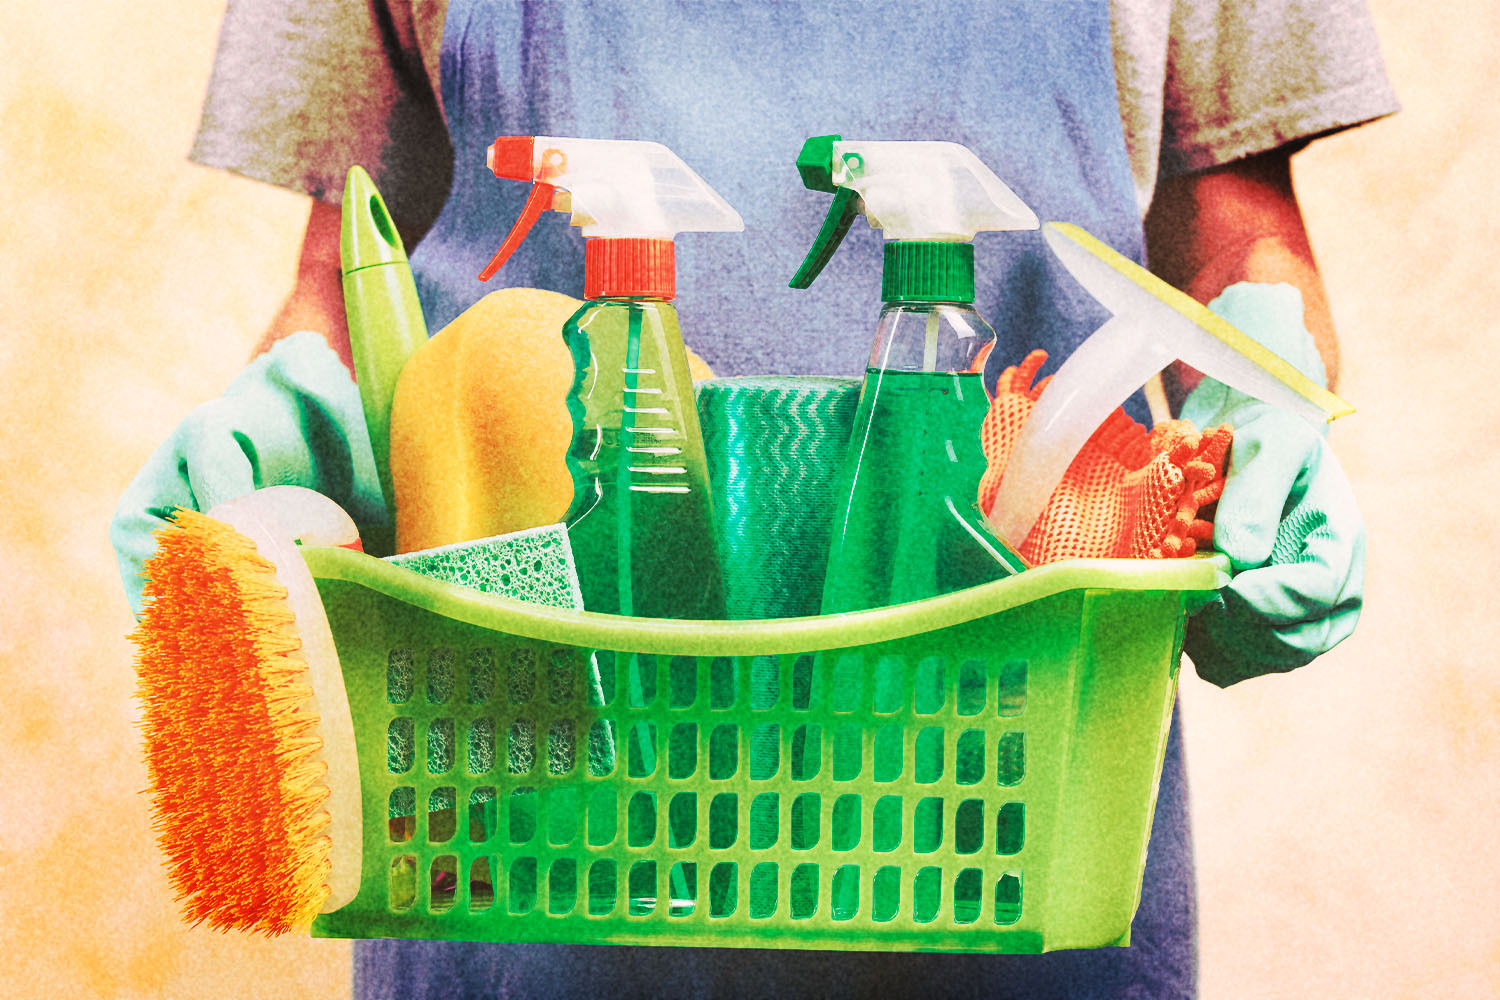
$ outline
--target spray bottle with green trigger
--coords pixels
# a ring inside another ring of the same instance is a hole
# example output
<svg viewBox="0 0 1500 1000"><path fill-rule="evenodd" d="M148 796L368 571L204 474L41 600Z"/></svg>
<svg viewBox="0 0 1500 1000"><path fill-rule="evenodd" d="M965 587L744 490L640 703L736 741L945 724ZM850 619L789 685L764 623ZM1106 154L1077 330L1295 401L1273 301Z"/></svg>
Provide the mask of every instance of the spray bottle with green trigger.
<svg viewBox="0 0 1500 1000"><path fill-rule="evenodd" d="M973 238L978 231L1036 229L1038 217L966 147L955 143L924 141L843 141L838 135L809 138L797 162L805 186L836 195L816 241L790 285L807 288L829 260L857 214L865 214L871 227L885 231L882 307L857 411L836 510L823 601L824 613L849 611L919 600L997 579L1025 568L1024 563L990 532L977 506L977 487L985 467L979 432L989 404L981 383L983 365L994 340L993 328L974 310Z"/></svg>
<svg viewBox="0 0 1500 1000"><path fill-rule="evenodd" d="M574 358L576 377L568 403L575 427L568 463L574 479L574 500L565 518L576 560L585 607L592 611L649 617L706 619L723 618L723 597L702 440L685 350L675 309L675 235L685 231L742 231L742 218L673 152L655 142L520 136L498 138L488 151L487 164L497 177L533 183L524 210L480 278L486 281L518 247L544 209L569 213L585 238L585 303L561 331Z"/></svg>

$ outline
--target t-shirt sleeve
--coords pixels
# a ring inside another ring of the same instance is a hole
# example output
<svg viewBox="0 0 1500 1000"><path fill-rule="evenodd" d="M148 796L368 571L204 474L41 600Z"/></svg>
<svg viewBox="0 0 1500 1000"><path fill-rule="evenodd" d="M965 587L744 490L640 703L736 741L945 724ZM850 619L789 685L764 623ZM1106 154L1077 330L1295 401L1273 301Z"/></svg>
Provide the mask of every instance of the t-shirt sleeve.
<svg viewBox="0 0 1500 1000"><path fill-rule="evenodd" d="M452 150L430 70L436 59L423 60L422 35L410 2L293 2L289 0L231 0L222 25L214 65L191 160L338 203L348 168L357 163L369 170L396 220L405 227L427 228L440 210L451 182Z"/></svg>
<svg viewBox="0 0 1500 1000"><path fill-rule="evenodd" d="M1362 0L1175 0L1168 46L1160 158L1161 177L1196 171L1352 126L1392 113L1399 107L1386 74L1370 12Z"/></svg>

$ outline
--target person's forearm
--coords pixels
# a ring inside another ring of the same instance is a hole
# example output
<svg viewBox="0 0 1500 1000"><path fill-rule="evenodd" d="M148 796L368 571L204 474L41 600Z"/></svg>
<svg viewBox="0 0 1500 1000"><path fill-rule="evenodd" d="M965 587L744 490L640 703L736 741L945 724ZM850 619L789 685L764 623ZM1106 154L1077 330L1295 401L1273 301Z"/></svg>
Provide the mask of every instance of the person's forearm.
<svg viewBox="0 0 1500 1000"><path fill-rule="evenodd" d="M339 251L341 212L340 207L313 200L299 259L297 277L293 289L254 352L258 356L282 338L304 329L321 333L352 374L353 368L343 298Z"/></svg>
<svg viewBox="0 0 1500 1000"><path fill-rule="evenodd" d="M1305 323L1323 359L1330 387L1336 384L1339 365L1338 346L1327 298L1308 240L1291 181L1288 152L1278 151L1244 159L1205 172L1169 179L1159 187L1146 223L1148 255L1153 271L1200 301L1207 302L1238 281L1291 284L1301 292L1305 309Z"/></svg>

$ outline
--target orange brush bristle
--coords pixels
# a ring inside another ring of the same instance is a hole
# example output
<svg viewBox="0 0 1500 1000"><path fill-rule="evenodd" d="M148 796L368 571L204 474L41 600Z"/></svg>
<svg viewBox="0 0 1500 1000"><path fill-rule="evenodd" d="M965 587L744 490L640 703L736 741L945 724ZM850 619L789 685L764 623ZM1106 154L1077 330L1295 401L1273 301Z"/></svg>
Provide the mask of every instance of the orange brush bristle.
<svg viewBox="0 0 1500 1000"><path fill-rule="evenodd" d="M137 645L138 696L144 705L143 732L155 829L172 884L188 921L273 935L306 928L329 897L330 845L324 763L315 756L321 747L295 621L272 563L258 553L253 542L226 524L191 510L172 514L173 526L159 531L157 554L146 564L145 608L131 638Z"/></svg>

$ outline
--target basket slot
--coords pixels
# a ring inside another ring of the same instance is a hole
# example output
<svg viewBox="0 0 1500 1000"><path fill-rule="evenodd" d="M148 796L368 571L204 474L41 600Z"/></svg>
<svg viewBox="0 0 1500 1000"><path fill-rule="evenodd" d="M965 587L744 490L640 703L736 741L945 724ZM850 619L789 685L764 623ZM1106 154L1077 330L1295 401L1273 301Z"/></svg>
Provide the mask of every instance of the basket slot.
<svg viewBox="0 0 1500 1000"><path fill-rule="evenodd" d="M725 710L735 708L739 693L738 689L739 661L737 657L722 656L709 659L709 668L707 672L708 696L707 703L712 710Z"/></svg>
<svg viewBox="0 0 1500 1000"><path fill-rule="evenodd" d="M492 716L482 716L473 720L468 727L467 752L467 772L471 777L490 774L496 765L495 721Z"/></svg>
<svg viewBox="0 0 1500 1000"><path fill-rule="evenodd" d="M710 872L709 883L709 913L711 918L725 918L733 916L738 907L738 876L739 864L732 862L721 862L714 865Z"/></svg>
<svg viewBox="0 0 1500 1000"><path fill-rule="evenodd" d="M658 730L655 722L641 721L631 725L626 735L627 755L627 773L630 778L649 778L657 771L658 746L657 741Z"/></svg>
<svg viewBox="0 0 1500 1000"><path fill-rule="evenodd" d="M537 898L537 884L538 866L536 857L520 857L510 864L507 897L507 902L510 913L520 915L528 913L534 908Z"/></svg>
<svg viewBox="0 0 1500 1000"><path fill-rule="evenodd" d="M442 844L452 840L457 831L456 790L453 786L444 786L433 789L428 795L427 814L427 842L431 844Z"/></svg>
<svg viewBox="0 0 1500 1000"><path fill-rule="evenodd" d="M470 650L465 664L466 700L470 705L482 705L490 701L494 696L498 673L495 651L492 647L485 646L475 648Z"/></svg>
<svg viewBox="0 0 1500 1000"><path fill-rule="evenodd" d="M675 780L686 780L695 776L698 769L698 724L690 722L680 722L672 724L668 739L668 778Z"/></svg>
<svg viewBox="0 0 1500 1000"><path fill-rule="evenodd" d="M569 718L553 720L548 729L548 749L547 756L549 772L554 775L565 775L571 772L576 764L577 753L574 721Z"/></svg>
<svg viewBox="0 0 1500 1000"><path fill-rule="evenodd" d="M468 802L468 838L470 843L477 844L485 843L498 835L498 802L495 786L480 786L470 792Z"/></svg>
<svg viewBox="0 0 1500 1000"><path fill-rule="evenodd" d="M1005 856L1014 855L1020 852L1025 843L1025 805L1021 802L1007 802L996 812L995 854Z"/></svg>
<svg viewBox="0 0 1500 1000"><path fill-rule="evenodd" d="M751 802L748 832L748 846L752 851L769 849L776 846L780 838L780 795L772 792L763 792L755 796Z"/></svg>
<svg viewBox="0 0 1500 1000"><path fill-rule="evenodd" d="M791 683L791 706L794 711L806 711L819 708L823 705L824 677L825 670L811 654L800 654L792 660L790 671Z"/></svg>
<svg viewBox="0 0 1500 1000"><path fill-rule="evenodd" d="M616 860L611 859L595 860L589 867L588 884L588 911L591 916L605 916L612 912L618 904L618 872Z"/></svg>
<svg viewBox="0 0 1500 1000"><path fill-rule="evenodd" d="M539 801L535 787L523 786L512 789L507 799L507 832L510 843L517 845L532 843L536 835L538 824Z"/></svg>
<svg viewBox="0 0 1500 1000"><path fill-rule="evenodd" d="M708 776L711 781L726 781L734 778L739 771L741 726L734 723L720 723L714 726L709 739L709 759Z"/></svg>
<svg viewBox="0 0 1500 1000"><path fill-rule="evenodd" d="M710 850L727 850L734 847L739 841L740 827L739 802L740 796L735 792L715 794L710 801L707 823Z"/></svg>
<svg viewBox="0 0 1500 1000"><path fill-rule="evenodd" d="M627 890L629 911L630 915L641 916L653 912L660 896L660 891L657 882L658 863L652 859L634 862L630 868Z"/></svg>
<svg viewBox="0 0 1500 1000"><path fill-rule="evenodd" d="M955 876L953 886L953 904L952 909L954 922L961 925L974 923L979 919L983 903L983 890L984 886L983 871L978 868L965 868Z"/></svg>
<svg viewBox="0 0 1500 1000"><path fill-rule="evenodd" d="M399 913L410 909L416 901L417 855L403 854L392 858L389 868L387 894L390 910Z"/></svg>
<svg viewBox="0 0 1500 1000"><path fill-rule="evenodd" d="M537 655L535 649L529 646L515 646L510 651L506 664L506 689L509 705L518 707L529 705L535 696L536 684Z"/></svg>
<svg viewBox="0 0 1500 1000"><path fill-rule="evenodd" d="M668 675L668 706L673 709L690 709L698 700L700 696L698 681L699 667L699 658L691 656L674 656L669 660Z"/></svg>
<svg viewBox="0 0 1500 1000"><path fill-rule="evenodd" d="M470 864L468 880L469 908L472 912L481 912L488 909L494 903L495 891L494 880L490 857L482 856L474 859Z"/></svg>
<svg viewBox="0 0 1500 1000"><path fill-rule="evenodd" d="M405 647L397 647L389 651L387 666L387 699L390 704L395 705L405 704L411 699L415 680L415 667L412 649Z"/></svg>
<svg viewBox="0 0 1500 1000"><path fill-rule="evenodd" d="M1027 694L1028 662L1023 659L1011 659L1002 664L998 672L997 681L997 714L1001 716L1018 716L1025 710Z"/></svg>
<svg viewBox="0 0 1500 1000"><path fill-rule="evenodd" d="M998 925L1009 925L1018 922L1022 914L1022 878L1020 872L1010 871L1001 875L995 883L994 898L994 922Z"/></svg>
<svg viewBox="0 0 1500 1000"><path fill-rule="evenodd" d="M411 786L401 786L392 790L389 799L389 814L388 833L390 842L395 844L409 842L414 836L416 824L416 804L415 788Z"/></svg>
<svg viewBox="0 0 1500 1000"><path fill-rule="evenodd" d="M955 782L961 786L976 785L982 781L985 773L985 732L980 729L966 729L958 736L955 749L954 774Z"/></svg>
<svg viewBox="0 0 1500 1000"><path fill-rule="evenodd" d="M431 650L426 672L425 685L426 702L431 705L444 705L453 697L457 654L456 650L450 647L438 647Z"/></svg>
<svg viewBox="0 0 1500 1000"><path fill-rule="evenodd" d="M547 882L548 913L554 915L563 915L571 912L576 904L578 895L577 876L577 861L572 858L556 858L548 869Z"/></svg>
<svg viewBox="0 0 1500 1000"><path fill-rule="evenodd" d="M780 769L781 753L781 723L766 722L755 725L751 731L748 750L748 774L751 781L767 781L775 778Z"/></svg>
<svg viewBox="0 0 1500 1000"><path fill-rule="evenodd" d="M442 717L431 720L428 724L426 732L426 752L425 756L427 773L435 775L446 773L454 768L454 752L455 720L451 717Z"/></svg>
<svg viewBox="0 0 1500 1000"><path fill-rule="evenodd" d="M415 721L407 717L395 717L389 723L387 729L387 768L391 774L404 774L412 770L415 760Z"/></svg>
<svg viewBox="0 0 1500 1000"><path fill-rule="evenodd" d="M522 775L531 773L536 763L536 722L529 718L520 718L512 722L508 728L507 741L507 769L511 775Z"/></svg>
<svg viewBox="0 0 1500 1000"><path fill-rule="evenodd" d="M428 887L429 895L429 908L431 912L438 913L451 909L454 904L458 887L458 860L455 854L442 854L432 860L429 871Z"/></svg>
<svg viewBox="0 0 1500 1000"><path fill-rule="evenodd" d="M781 657L766 655L751 658L748 667L749 689L748 706L753 711L765 711L773 709L782 698L781 681Z"/></svg>

